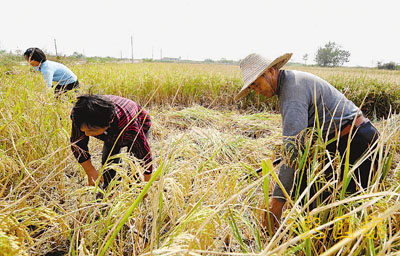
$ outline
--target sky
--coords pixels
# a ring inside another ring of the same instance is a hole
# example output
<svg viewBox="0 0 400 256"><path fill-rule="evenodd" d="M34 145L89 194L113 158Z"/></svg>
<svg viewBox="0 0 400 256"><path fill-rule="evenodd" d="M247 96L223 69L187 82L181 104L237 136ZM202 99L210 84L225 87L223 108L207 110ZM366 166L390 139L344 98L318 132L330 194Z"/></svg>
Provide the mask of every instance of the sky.
<svg viewBox="0 0 400 256"><path fill-rule="evenodd" d="M23 51L30 47L39 47L55 55L54 40L57 45L57 52L67 56L77 52L89 56L106 56L131 58L131 36L133 40L133 54L135 59L169 57L196 60L212 59L216 60L223 59L240 60L252 52L260 53L271 60L287 52L294 53L291 61L305 63L303 56L308 53L307 65L314 63L315 55L318 49L330 41L335 42L351 54L350 61L345 66L375 66L379 60L384 63L392 61L400 63L400 0L392 0L269 0L106 0L43 0L39 1L25 0L3 0L1 5L0 24L0 50Z"/></svg>

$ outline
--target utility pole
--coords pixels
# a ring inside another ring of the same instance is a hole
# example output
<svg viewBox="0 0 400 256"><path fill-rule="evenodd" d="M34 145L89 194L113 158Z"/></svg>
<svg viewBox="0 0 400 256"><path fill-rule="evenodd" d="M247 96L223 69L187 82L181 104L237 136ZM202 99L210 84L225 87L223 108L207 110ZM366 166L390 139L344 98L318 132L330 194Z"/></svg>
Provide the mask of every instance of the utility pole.
<svg viewBox="0 0 400 256"><path fill-rule="evenodd" d="M161 61L163 57L162 56L162 47L160 50L160 59Z"/></svg>
<svg viewBox="0 0 400 256"><path fill-rule="evenodd" d="M57 57L58 57L57 48L56 39L54 39L55 50L56 56Z"/></svg>
<svg viewBox="0 0 400 256"><path fill-rule="evenodd" d="M133 48L133 37L131 34L131 45L132 59L132 63L134 63L134 59Z"/></svg>

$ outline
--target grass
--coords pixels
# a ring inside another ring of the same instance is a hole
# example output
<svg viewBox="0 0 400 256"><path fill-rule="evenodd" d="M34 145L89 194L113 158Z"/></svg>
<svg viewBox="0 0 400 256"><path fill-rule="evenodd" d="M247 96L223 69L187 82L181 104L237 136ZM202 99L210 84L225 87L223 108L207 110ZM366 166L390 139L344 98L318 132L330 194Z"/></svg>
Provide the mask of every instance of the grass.
<svg viewBox="0 0 400 256"><path fill-rule="evenodd" d="M143 63L145 64L104 64L73 66L82 84L81 90L120 95L137 101L150 111L153 123L150 140L155 166L161 175L146 187L143 182L135 183L133 173L143 171L128 154L122 153L123 165L115 167L122 178L99 199L97 194L101 190L86 186L86 176L71 154L69 143L71 99L67 97L57 100L48 92L41 76L27 71L28 67L16 67L13 74L2 73L0 80L0 251L5 255L45 255L51 253L62 255L276 255L385 255L398 253L400 249L399 188L399 116L395 115L379 120L379 111L375 111L376 124L382 135L376 151L369 152L379 158L378 172L387 173L388 178L382 181L376 179L371 189L360 194L344 197L340 195L341 184L324 184L337 192L332 194L332 203L321 206L308 213L296 201L287 205L280 230L271 238L260 226L268 198L276 179L277 167L271 167L270 161L279 155L282 138L281 133L280 115L272 111L260 111L277 109L272 105L251 94L243 103L234 103L232 98L241 86L238 68L234 66ZM367 94L359 89L393 92L399 85L399 73L371 70L306 68L306 70L335 82L354 100ZM324 143L310 147L304 167L313 171L315 180L321 178L318 174L324 167L320 164L324 154ZM94 164L100 169L102 143L91 138L90 146ZM327 236L343 223L345 232L353 236L331 239ZM255 175L254 169L259 168L265 159L263 177ZM370 232L379 227L379 236L373 237ZM147 198L143 196L147 188ZM377 100L375 106L382 104Z"/></svg>

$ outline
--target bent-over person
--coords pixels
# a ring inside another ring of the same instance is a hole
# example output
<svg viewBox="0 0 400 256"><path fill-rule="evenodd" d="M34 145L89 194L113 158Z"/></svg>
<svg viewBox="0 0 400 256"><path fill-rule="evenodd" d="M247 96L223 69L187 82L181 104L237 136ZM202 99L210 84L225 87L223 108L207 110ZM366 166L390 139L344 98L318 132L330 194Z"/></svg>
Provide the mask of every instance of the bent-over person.
<svg viewBox="0 0 400 256"><path fill-rule="evenodd" d="M45 54L41 49L37 48L29 48L24 52L24 56L26 60L35 70L41 72L44 77L47 84L49 88L53 88L53 82L55 82L54 92L56 95L60 95L74 89L76 90L79 86L79 82L77 77L69 68L64 65L60 63L48 60Z"/></svg>
<svg viewBox="0 0 400 256"><path fill-rule="evenodd" d="M99 173L92 164L90 155L88 149L89 135L104 141L102 156L102 164L120 162L119 158L108 159L112 156L119 153L122 147L128 147L128 152L132 153L135 157L141 160L141 163L145 169L144 176L145 181L150 180L152 172L152 156L148 141L151 124L150 116L147 111L134 101L122 97L111 95L83 95L78 97L74 105L71 113L72 125L71 137L70 137L72 152L87 174L89 185L94 185L99 175ZM108 168L104 172L101 180L103 180L103 189L107 187L116 174L115 170Z"/></svg>
<svg viewBox="0 0 400 256"><path fill-rule="evenodd" d="M295 193L291 191L299 190L299 196L307 187L307 170L295 173L298 154L305 142L305 130L316 128L318 123L324 138L334 139L334 142L328 144L326 148L333 159L337 151L344 160L349 136L351 133L350 152L350 166L354 165L375 143L379 136L378 132L371 122L366 118L358 107L328 82L310 73L292 70L280 70L288 62L292 54L287 53L271 61L258 54L251 54L242 60L240 64L244 85L235 98L237 100L245 96L252 90L269 98L277 94L279 99L280 109L282 120L284 161L280 168L278 177L284 188L292 198ZM367 188L375 171L372 155L371 156L362 161L355 170L347 189L348 193L354 193L358 190ZM264 217L264 227L270 220L274 230L278 227L286 197L280 186L276 184L269 202L270 219L267 219L267 213ZM318 191L319 187L314 185L310 187L309 196L304 197L303 203L311 203L310 208L316 208L317 202L308 202ZM331 166L326 168L324 175L327 181L336 176ZM322 201L328 198L330 194L322 193ZM344 161L342 161L341 166L342 178L344 167Z"/></svg>

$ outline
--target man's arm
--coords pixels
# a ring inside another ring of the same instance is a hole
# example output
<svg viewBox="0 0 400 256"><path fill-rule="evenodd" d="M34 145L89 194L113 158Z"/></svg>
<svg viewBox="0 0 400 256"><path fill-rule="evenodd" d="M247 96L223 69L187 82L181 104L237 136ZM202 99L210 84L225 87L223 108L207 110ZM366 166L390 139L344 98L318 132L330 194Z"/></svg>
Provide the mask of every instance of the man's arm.
<svg viewBox="0 0 400 256"><path fill-rule="evenodd" d="M279 199L275 197L271 197L269 201L269 207L268 211L270 212L265 212L263 222L263 226L266 227L268 232L270 232L274 233L279 227L279 222L281 218L283 207L285 203Z"/></svg>
<svg viewBox="0 0 400 256"><path fill-rule="evenodd" d="M299 142L301 142L302 131L306 129L308 124L308 108L306 104L295 101L289 102L281 106L282 121L284 141L283 142L283 157L284 163L280 168L278 178L286 192L290 196L294 181L295 169L299 146ZM281 217L284 204L286 200L286 196L279 184L275 184L274 190L269 203L270 219L273 228L272 232L279 226L279 222ZM264 218L264 227L267 223L267 215Z"/></svg>
<svg viewBox="0 0 400 256"><path fill-rule="evenodd" d="M291 101L289 102L281 103L281 107L283 140L283 145L282 147L284 164L280 168L278 177L284 188L289 195L293 185L295 170L299 147L303 141L302 136L304 135L302 131L306 129L308 125L308 107L306 103L297 101ZM280 186L276 184L273 192L273 196L278 198L284 202L286 198L285 194Z"/></svg>

